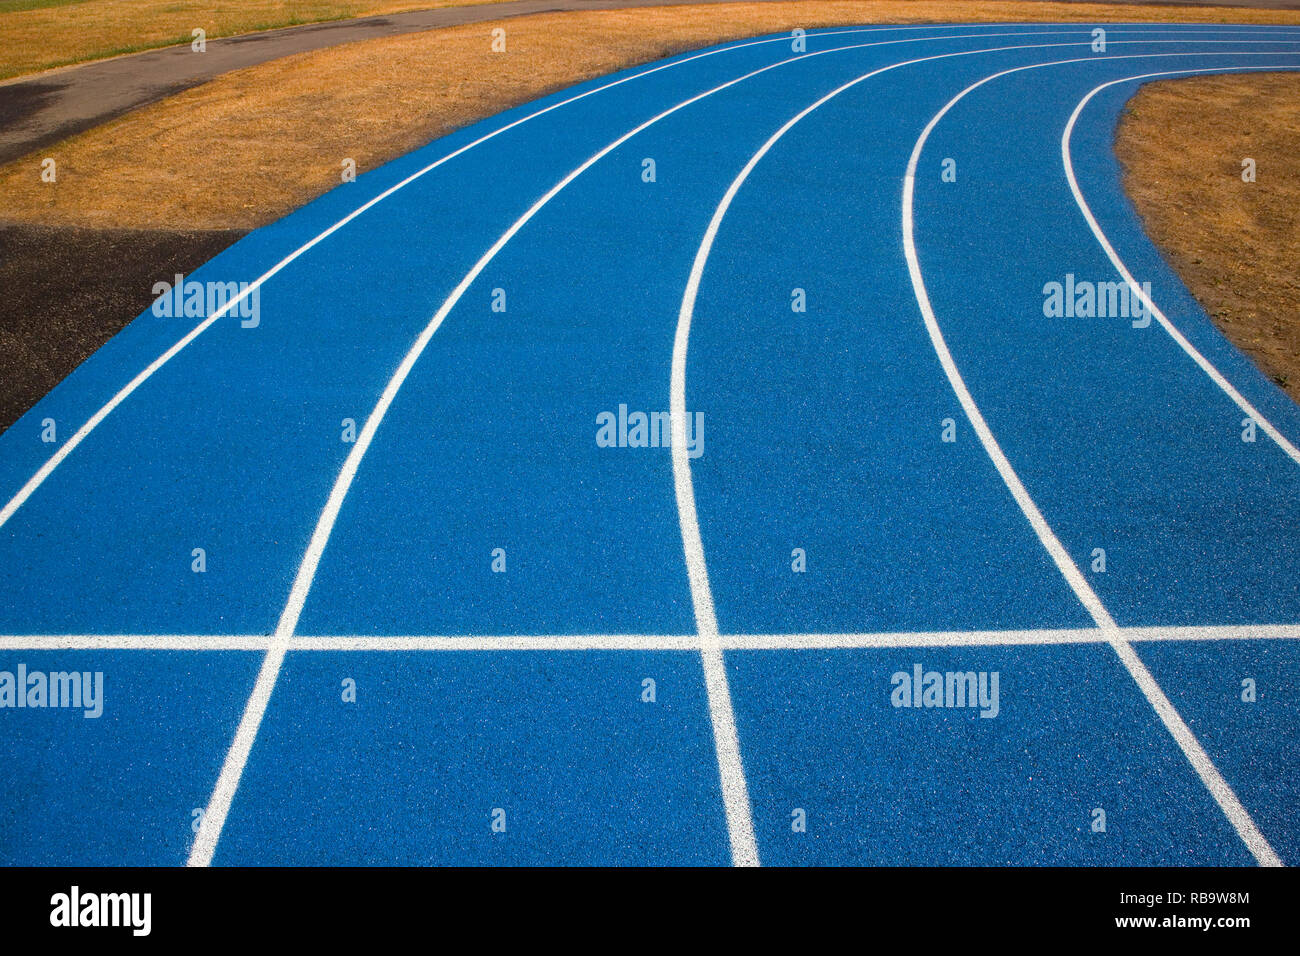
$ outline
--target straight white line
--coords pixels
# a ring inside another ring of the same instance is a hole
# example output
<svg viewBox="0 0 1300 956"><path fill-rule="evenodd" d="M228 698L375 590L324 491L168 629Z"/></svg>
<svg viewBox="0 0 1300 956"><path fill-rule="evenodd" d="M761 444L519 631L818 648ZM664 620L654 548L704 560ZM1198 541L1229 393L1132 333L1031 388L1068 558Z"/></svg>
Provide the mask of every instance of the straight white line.
<svg viewBox="0 0 1300 956"><path fill-rule="evenodd" d="M874 633L735 635L725 638L728 649L740 650L843 649L863 649L973 647L1051 645L1098 643L1103 639L1096 628L1071 629L1029 630Z"/></svg>
<svg viewBox="0 0 1300 956"><path fill-rule="evenodd" d="M228 752L204 813L187 862L187 866L208 866L212 859L245 765L257 735L286 654L288 641L277 634L270 643Z"/></svg>
<svg viewBox="0 0 1300 956"><path fill-rule="evenodd" d="M1078 102L1066 125L1061 140L1061 153L1067 179L1075 201L1095 237L1119 274L1168 334L1219 388L1267 434L1296 464L1300 464L1300 450L1255 408L1199 350L1177 329L1136 280L1119 256L1097 221L1079 186L1074 172L1070 146L1073 129L1082 111L1097 93L1113 85L1163 76L1224 72L1215 68L1142 74L1111 81L1097 86ZM1280 70L1293 71L1298 68L1293 64L1285 66L1269 66L1242 68L1242 70Z"/></svg>
<svg viewBox="0 0 1300 956"><path fill-rule="evenodd" d="M552 187L504 232L461 280L417 338L391 378L347 456L313 532L267 654L223 765L190 853L190 866L207 866L211 862L227 816L317 570L341 508L361 462L392 402L436 331L480 273L523 226L555 196L590 167L637 134L691 104L779 66L830 53L871 47L930 41L929 37L904 40L880 41L802 54L772 63L682 101L632 129L597 152ZM711 698L726 688L720 650L711 658L708 636L702 635L707 685ZM712 713L724 722L730 711L730 697ZM725 722L718 745L721 760L728 744ZM941 39L981 38L997 34L980 33L969 36L945 35ZM1072 31L1045 31L1044 35L1075 35ZM743 846L739 852L744 862L748 862Z"/></svg>
<svg viewBox="0 0 1300 956"><path fill-rule="evenodd" d="M760 863L757 842L752 821L752 809L740 751L739 740L721 645L716 635L700 634L698 642L706 685L706 696L717 759L733 866L757 867Z"/></svg>
<svg viewBox="0 0 1300 956"><path fill-rule="evenodd" d="M699 651L699 635L617 634L550 635L320 635L294 636L288 652L476 652ZM774 650L878 649L921 647L1043 646L1108 642L1103 632L1094 627L1083 628L905 632L790 633L768 634L719 634L717 639L721 651ZM28 635L0 635L0 651L204 651L267 652L276 641L274 635L106 634L36 634ZM1118 628L1119 636L1130 642L1222 642L1268 640L1300 640L1300 624L1256 625L1151 626Z"/></svg>
<svg viewBox="0 0 1300 956"><path fill-rule="evenodd" d="M585 634L581 635L549 635L459 636L410 636L391 638L366 636L356 637L296 637L291 646L292 651L339 651L360 650L372 652L393 651L456 651L460 650L483 651L545 652L558 650L578 652L625 651L698 651L700 641L696 635L610 634Z"/></svg>
<svg viewBox="0 0 1300 956"><path fill-rule="evenodd" d="M273 639L267 635L242 635L148 634L34 634L30 635L0 635L0 651L89 650L118 651L140 650L157 651L267 651Z"/></svg>
<svg viewBox="0 0 1300 956"><path fill-rule="evenodd" d="M1245 640L1277 638L1300 638L1300 625L1248 625L1242 626L1219 625L1161 627L1157 626L1123 627L1119 632L1129 641L1196 640L1213 641L1241 639Z"/></svg>
<svg viewBox="0 0 1300 956"><path fill-rule="evenodd" d="M720 638L726 650L810 650L930 647L1050 646L1072 644L1108 643L1106 633L1096 628L927 632L829 633L725 635ZM1117 632L1126 640L1136 642L1182 641L1190 642L1300 639L1300 625L1258 626L1243 626L1118 628Z"/></svg>
<svg viewBox="0 0 1300 956"><path fill-rule="evenodd" d="M1008 69L991 75L967 87L947 103L928 123L913 148L904 179L902 225L904 250L915 295L937 356L951 385L987 453L1041 541L1081 603L1085 606L1216 802L1256 860L1264 866L1281 866L1281 861L1225 779L1133 649L1051 529L1002 452L957 369L940 330L923 281L916 252L913 229L913 199L915 175L920 155L929 136L947 112L971 91L995 79L1023 70L1080 61L1069 60ZM1100 57L1096 59L1124 59L1132 57Z"/></svg>

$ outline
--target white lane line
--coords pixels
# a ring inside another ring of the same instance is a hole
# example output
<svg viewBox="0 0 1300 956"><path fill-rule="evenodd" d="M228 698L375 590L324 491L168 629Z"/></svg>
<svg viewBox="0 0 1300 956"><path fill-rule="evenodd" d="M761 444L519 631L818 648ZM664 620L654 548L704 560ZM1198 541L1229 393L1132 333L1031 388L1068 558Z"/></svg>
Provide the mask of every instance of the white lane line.
<svg viewBox="0 0 1300 956"><path fill-rule="evenodd" d="M752 820L752 806L745 776L733 707L701 538L687 450L685 391L686 359L693 306L702 271L720 217L716 212L696 256L679 313L672 355L670 387L671 454L676 500L699 643L733 865L756 866L760 863L757 842Z"/></svg>
<svg viewBox="0 0 1300 956"><path fill-rule="evenodd" d="M1223 72L1222 70L1204 69L1142 74L1111 81L1097 86L1078 102L1066 125L1061 140L1061 153L1067 179L1075 201L1095 237L1119 274L1168 334L1219 388L1276 443L1293 462L1300 464L1300 450L1255 408L1199 350L1180 332L1134 278L1099 225L1077 182L1073 166L1070 146L1072 133L1078 118L1085 107L1097 93L1113 85L1164 76ZM1298 68L1294 64L1285 66L1243 67L1241 71L1277 70L1293 71Z"/></svg>
<svg viewBox="0 0 1300 956"><path fill-rule="evenodd" d="M904 178L902 224L904 250L914 292L937 356L950 383L985 450L1041 541L1081 603L1085 606L1234 829L1261 866L1281 866L1280 859L1200 743L1120 631L1111 616L1048 525L1002 451L964 383L939 328L923 280L916 251L913 228L913 192L918 161L928 137L945 115L968 93L993 80L1022 70L1080 61L1071 60L1020 67L995 73L967 87L955 96L930 120L914 146ZM1126 59L1131 57L1100 57L1096 59Z"/></svg>
<svg viewBox="0 0 1300 956"><path fill-rule="evenodd" d="M370 652L399 651L480 651L541 652L558 651L581 652L622 651L699 651L699 638L693 634L668 635L632 634L586 634L582 635L556 635L452 636L410 636L391 638L367 636L354 637L322 636L295 637L290 650L295 653L301 650L316 652L350 651L354 642L358 645L355 649Z"/></svg>
<svg viewBox="0 0 1300 956"><path fill-rule="evenodd" d="M1219 641L1240 639L1247 640L1278 638L1300 638L1300 625L1247 625L1243 626L1221 625L1196 625L1192 626L1144 626L1120 628L1120 632L1128 641Z"/></svg>
<svg viewBox="0 0 1300 956"><path fill-rule="evenodd" d="M488 133L427 165L377 195L299 247L249 284L223 306L197 325L132 379L82 425L38 470L0 510L1 528L71 452L113 411L147 380L214 323L228 314L250 294L312 248L382 201L433 170L503 133L569 104L640 78L709 56L769 43L789 42L790 36L780 36L714 49L661 65L581 93L532 113ZM936 28L931 26L910 27L878 27L809 34L809 37L880 32L890 30L919 30ZM939 34L936 39L948 38L948 34Z"/></svg>
<svg viewBox="0 0 1300 956"><path fill-rule="evenodd" d="M245 765L259 730L287 650L287 642L277 636L270 643L255 682L203 816L187 862L187 866L208 866L211 862Z"/></svg>
<svg viewBox="0 0 1300 956"><path fill-rule="evenodd" d="M984 647L1005 646L1046 646L1076 644L1108 643L1107 635L1096 627L1084 628L917 632L752 634L724 635L720 639L725 650L799 650ZM1118 628L1118 633L1127 640L1136 642L1181 641L1230 641L1300 639L1300 625L1258 626L1246 626Z"/></svg>
<svg viewBox="0 0 1300 956"><path fill-rule="evenodd" d="M295 635L288 652L389 652L428 651L502 652L699 651L699 634L679 635L632 634L534 635L503 634L499 635ZM1081 628L906 632L718 634L721 651L865 649L931 647L1043 646L1108 642L1105 634L1095 627ZM112 634L33 634L29 635L0 635L0 651L183 651L187 652L268 651L277 639L272 635ZM1211 625L1120 627L1117 634L1129 642L1222 642L1272 640L1300 640L1300 624L1268 625Z"/></svg>
<svg viewBox="0 0 1300 956"><path fill-rule="evenodd" d="M237 635L145 634L33 634L29 635L0 635L0 651L37 651L58 650L71 651L94 650L115 651L136 650L161 651L267 651L273 639L267 635Z"/></svg>
<svg viewBox="0 0 1300 956"><path fill-rule="evenodd" d="M190 856L189 865L209 865L262 719L332 524L365 449L359 440L344 466L318 525L269 649L219 777ZM455 157L505 131L569 103L639 77L701 57L766 42L784 42L785 36L711 51L636 74L567 99L500 128L443 157L387 189L287 256L160 356L105 404L49 459L0 512L1 527L57 467L118 405L187 345L257 288L315 245L404 186ZM457 289L452 298L457 300L481 269L538 208L589 165L640 130L677 109L767 69L770 65L684 102L633 131L592 158L544 197L485 255ZM368 445L385 411L430 337L451 307L445 304L411 349L363 430L364 444ZM719 650L711 684L717 690L717 675L722 674L721 690L726 691ZM946 34L904 42L963 38ZM831 51L820 51L772 64L777 65ZM710 671L706 646L706 675ZM995 36L999 34L983 33L971 36ZM875 29L844 32L879 32Z"/></svg>
<svg viewBox="0 0 1300 956"><path fill-rule="evenodd" d="M189 866L209 866L231 805L320 562L343 503L361 463L389 407L438 328L479 274L525 224L571 182L609 153L650 126L696 102L777 67L829 53L917 42L930 42L930 37L859 44L802 54L769 64L687 99L647 120L603 148L569 173L538 200L502 234L466 274L423 329L389 381L346 458L312 534L275 633L218 778L190 853ZM711 666L706 646L706 680L712 696L725 688L725 672L720 672L721 652ZM983 38L997 34L982 33L969 36L946 35L939 39ZM1075 35L1076 31L1047 31L1043 35ZM720 754L729 742L719 737ZM724 711L730 713L729 694Z"/></svg>

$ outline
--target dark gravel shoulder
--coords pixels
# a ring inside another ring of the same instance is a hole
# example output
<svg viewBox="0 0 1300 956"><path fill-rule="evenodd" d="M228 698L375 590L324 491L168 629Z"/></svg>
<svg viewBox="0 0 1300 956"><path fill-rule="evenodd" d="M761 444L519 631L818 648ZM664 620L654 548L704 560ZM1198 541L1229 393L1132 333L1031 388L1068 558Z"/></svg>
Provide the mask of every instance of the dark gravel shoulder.
<svg viewBox="0 0 1300 956"><path fill-rule="evenodd" d="M242 237L241 231L186 232L97 229L0 224L0 323L0 432L12 424L99 347L149 306L154 297L150 289L159 276L190 272Z"/></svg>

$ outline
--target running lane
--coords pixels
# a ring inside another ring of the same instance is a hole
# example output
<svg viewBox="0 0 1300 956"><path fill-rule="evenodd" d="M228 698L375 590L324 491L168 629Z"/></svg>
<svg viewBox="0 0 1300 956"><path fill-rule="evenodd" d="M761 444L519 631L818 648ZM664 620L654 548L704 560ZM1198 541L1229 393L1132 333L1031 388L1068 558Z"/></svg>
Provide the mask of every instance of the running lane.
<svg viewBox="0 0 1300 956"><path fill-rule="evenodd" d="M42 769L3 800L13 826L2 853L14 861L223 863L1250 862L1260 856L1106 643L1010 647L975 631L1088 634L1094 624L975 436L921 322L900 239L902 174L921 128L956 92L994 72L1082 56L1088 64L1023 70L1014 103L971 108L1014 124L997 138L955 113L935 131L916 180L916 232L922 266L956 362L1014 467L1081 568L1097 545L1118 551L1096 589L1121 625L1292 622L1280 585L1261 592L1257 616L1157 564L1160 531L1123 509L1121 544L1089 545L1107 516L1079 504L1077 469L1162 482L1168 477L1099 428L1061 438L1035 414L1079 414L1060 356L1103 369L1122 343L1023 334L1008 351L997 308L1040 263L1085 274L1109 264L1074 203L1025 225L1061 184L1059 133L1074 104L1096 84L1170 61L1234 70L1268 50L1300 66L1295 30L1112 26L1106 54L1091 53L1089 27L1021 25L834 31L797 50L782 36L586 84L465 130L372 173L236 246L195 278L253 279L369 199L451 155L288 263L262 286L257 326L221 318L123 400L0 525L5 662L106 672L105 722L75 713L5 714L11 763ZM15 495L53 449L38 440L45 418L66 438L194 323L143 316L4 436L3 488ZM1296 845L1278 785L1251 791L1250 722L1220 714L1191 658L1151 655L1152 667L1281 853ZM705 567L682 560L692 527L670 450L618 441L638 413L667 413L683 296L712 221L717 227L694 305L684 393L698 443L689 459ZM962 711L894 707L895 677L914 668L999 677L995 696ZM1104 137L1079 128L1080 178L1107 230L1125 213ZM97 800L114 799L113 832L150 834L140 842L104 840L89 827L57 842L35 840L43 813L84 813ZM1213 402L1167 363L1127 360L1210 422ZM1294 710L1278 704L1286 657L1246 668L1270 692L1260 719L1294 733ZM120 770L74 799L59 787L51 740L91 783L96 765ZM95 651L96 638L29 636L133 632L186 650ZM856 649L847 635L943 630L947 640ZM1258 560L1218 541L1231 531L1208 506L1195 513L1218 560ZM1293 435L1294 411L1256 379L1239 386ZM1028 143L1049 187L1004 192ZM1165 617L1141 613L1143 575L1174 583ZM700 637L714 612L728 647L721 684ZM1098 408L1123 407L1119 372L1096 381ZM749 159L762 154L722 218L717 207ZM1231 466L1237 483L1282 480L1245 462ZM1228 352L1201 316L1194 332L1217 360ZM841 87L770 147L781 125ZM1250 586L1263 579L1234 564L1225 580ZM1264 504L1295 524L1279 492ZM955 159L956 183L941 179L941 159ZM741 649L766 633L780 649ZM1120 92L1091 107L1110 117ZM201 701L184 725L168 714ZM608 412L616 447L600 440Z"/></svg>

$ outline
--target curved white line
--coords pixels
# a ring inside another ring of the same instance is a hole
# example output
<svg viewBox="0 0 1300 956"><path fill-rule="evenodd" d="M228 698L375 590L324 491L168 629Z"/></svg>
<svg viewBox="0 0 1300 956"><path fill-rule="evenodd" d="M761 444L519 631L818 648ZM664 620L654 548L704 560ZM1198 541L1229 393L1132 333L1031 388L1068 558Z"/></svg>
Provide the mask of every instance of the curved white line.
<svg viewBox="0 0 1300 956"><path fill-rule="evenodd" d="M66 458L98 425L147 380L215 322L227 315L253 292L291 263L325 239L397 191L454 158L507 131L561 107L639 78L713 55L770 43L789 42L792 37L784 35L721 47L669 62L581 93L509 123L438 159L385 190L295 250L249 284L221 308L196 326L127 383L102 406L53 454L0 510L1 528ZM974 29L960 25L919 25L898 27L885 26L810 33L808 38L853 34L944 29ZM1156 29L1140 33L1176 32L1181 33L1193 31ZM923 39L961 38L946 33ZM1001 34L981 33L970 36L996 36ZM1034 35L1025 30L1014 35Z"/></svg>
<svg viewBox="0 0 1300 956"><path fill-rule="evenodd" d="M913 197L916 167L927 139L940 120L969 92L997 78L1028 69L1082 61L1070 60L1014 68L996 73L974 83L955 96L929 122L915 144L904 179L902 225L904 250L914 292L936 353L956 395L988 455L1042 543L1079 600L1084 605L1239 836L1261 866L1282 866L1281 861L1242 803L1132 647L1041 514L996 441L959 372L939 328L923 280L916 251L913 227ZM1163 56L1206 55L1202 54L1149 54L1143 58ZM1107 60L1133 57L1096 57ZM1256 55L1287 55L1277 52Z"/></svg>
<svg viewBox="0 0 1300 956"><path fill-rule="evenodd" d="M1119 274L1168 334L1217 386L1271 438L1293 462L1300 465L1300 450L1254 407L1200 351L1177 329L1136 280L1105 235L1083 195L1074 172L1070 147L1072 133L1078 118L1085 107L1098 92L1113 85L1163 76L1225 72L1221 70L1206 69L1202 70L1168 71L1132 76L1100 84L1079 101L1066 124L1061 141L1061 152L1066 176L1075 201L1093 234ZM1242 68L1255 71L1275 69L1293 71L1300 68L1291 65L1283 67L1258 67Z"/></svg>
<svg viewBox="0 0 1300 956"><path fill-rule="evenodd" d="M433 170L505 132L571 103L646 76L706 57L768 43L790 42L791 36L780 36L717 48L667 63L586 91L532 113L492 131L425 166L377 195L296 249L257 278L148 365L101 407L56 451L0 510L1 528L62 462L95 428L139 387L214 323L228 314L254 291L312 248L382 201ZM927 26L909 27L878 27L809 34L809 37L881 32L887 30L918 30L935 28ZM947 35L943 34L934 38L943 40Z"/></svg>
<svg viewBox="0 0 1300 956"><path fill-rule="evenodd" d="M316 525L268 651L222 767L190 853L190 866L206 866L210 863L297 624L335 522L361 462L390 405L437 329L480 273L520 229L558 193L599 160L638 133L691 104L776 67L834 52L927 41L935 38L925 37L905 40L881 41L807 53L772 63L681 102L627 132L573 170L532 205L473 266L426 325L388 383L349 452ZM725 673L721 687L717 684L718 672L706 670L706 687L711 689L711 714L722 708L730 710L729 693L724 704L715 704L712 694L725 689ZM970 39L997 35L983 33L970 35L946 35L937 39ZM1028 34L1021 30L1009 35L1075 35L1075 30ZM739 862L749 862L743 842L739 852L733 843L733 855ZM1043 46L1087 45L1062 43L1000 49L1037 48ZM729 739L725 727L718 746L727 748Z"/></svg>

